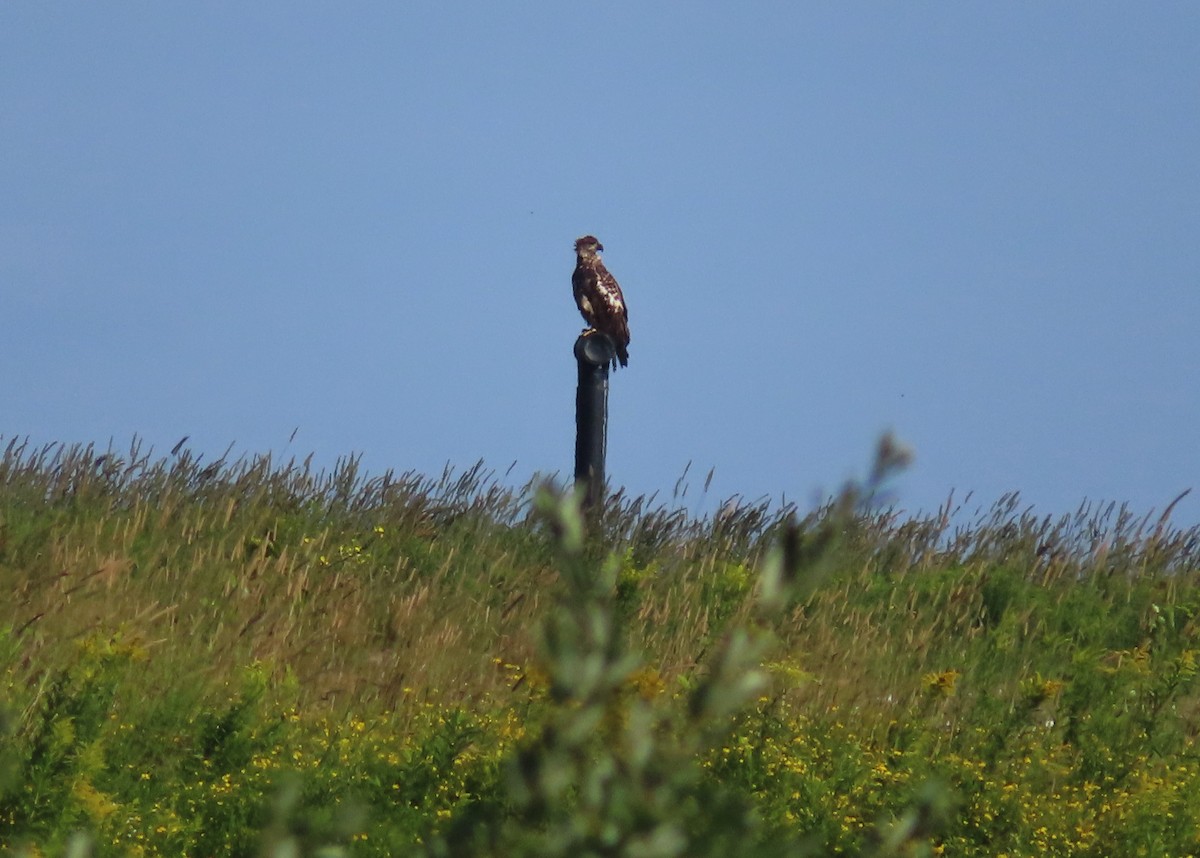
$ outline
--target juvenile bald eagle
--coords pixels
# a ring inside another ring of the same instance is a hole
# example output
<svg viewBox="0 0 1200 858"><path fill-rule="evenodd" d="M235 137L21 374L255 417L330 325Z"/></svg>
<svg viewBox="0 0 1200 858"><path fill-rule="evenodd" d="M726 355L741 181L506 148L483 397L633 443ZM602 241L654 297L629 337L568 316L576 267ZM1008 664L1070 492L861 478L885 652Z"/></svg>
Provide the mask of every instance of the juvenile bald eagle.
<svg viewBox="0 0 1200 858"><path fill-rule="evenodd" d="M617 358L623 367L628 365L628 346L630 339L627 308L620 288L615 278L609 273L599 255L604 249L602 245L594 236L586 235L576 240L575 247L577 262L572 278L573 292L578 307L589 327L584 334L594 331L607 335L613 342L616 348Z"/></svg>

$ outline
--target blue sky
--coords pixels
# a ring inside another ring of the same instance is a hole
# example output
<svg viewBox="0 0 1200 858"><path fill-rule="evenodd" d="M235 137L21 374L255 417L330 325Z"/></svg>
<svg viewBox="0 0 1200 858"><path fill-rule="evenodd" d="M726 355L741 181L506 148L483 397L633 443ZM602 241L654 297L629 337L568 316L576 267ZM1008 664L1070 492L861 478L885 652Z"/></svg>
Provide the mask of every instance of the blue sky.
<svg viewBox="0 0 1200 858"><path fill-rule="evenodd" d="M608 471L614 484L667 498L690 461L693 503L709 468L716 468L709 496L784 497L806 504L866 470L874 440L889 428L916 449L915 465L896 485L905 510L934 510L952 488L983 507L1013 489L1040 514L1073 512L1083 499L1124 502L1144 513L1200 482L1200 7L1190 3L702 3L688 4L312 3L94 4L8 1L0 7L0 303L5 372L0 435L124 446L135 433L164 453L185 434L195 452L313 454L321 465L357 451L369 469L432 472L481 460L517 479L572 467L575 368L570 348L582 325L569 293L575 237L595 233L630 303L631 365L612 377ZM1200 522L1200 490L1177 506L1176 522Z"/></svg>

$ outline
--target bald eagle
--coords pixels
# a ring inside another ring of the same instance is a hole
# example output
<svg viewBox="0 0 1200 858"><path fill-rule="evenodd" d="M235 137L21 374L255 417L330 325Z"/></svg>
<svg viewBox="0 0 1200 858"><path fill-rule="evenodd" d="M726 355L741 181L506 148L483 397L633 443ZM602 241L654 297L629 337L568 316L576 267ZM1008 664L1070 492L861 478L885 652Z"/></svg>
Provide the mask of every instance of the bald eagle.
<svg viewBox="0 0 1200 858"><path fill-rule="evenodd" d="M622 367L628 366L628 346L630 339L627 308L621 289L613 275L608 271L598 254L604 250L603 246L594 236L586 235L576 240L575 247L577 262L572 278L574 298L583 318L590 327L583 332L585 336L595 331L606 335L614 342L617 357Z"/></svg>

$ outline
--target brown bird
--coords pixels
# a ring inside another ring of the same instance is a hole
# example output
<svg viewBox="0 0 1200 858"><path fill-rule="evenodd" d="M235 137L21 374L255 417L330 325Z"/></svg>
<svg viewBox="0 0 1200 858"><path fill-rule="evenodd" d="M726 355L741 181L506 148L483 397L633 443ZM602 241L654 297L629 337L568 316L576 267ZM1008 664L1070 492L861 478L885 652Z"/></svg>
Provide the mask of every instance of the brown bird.
<svg viewBox="0 0 1200 858"><path fill-rule="evenodd" d="M605 248L594 236L586 235L575 241L577 262L572 278L573 293L577 305L589 328L582 333L586 336L593 332L599 332L609 337L614 343L618 360L623 367L628 365L628 345L630 341L627 307L619 284L605 266L599 255Z"/></svg>

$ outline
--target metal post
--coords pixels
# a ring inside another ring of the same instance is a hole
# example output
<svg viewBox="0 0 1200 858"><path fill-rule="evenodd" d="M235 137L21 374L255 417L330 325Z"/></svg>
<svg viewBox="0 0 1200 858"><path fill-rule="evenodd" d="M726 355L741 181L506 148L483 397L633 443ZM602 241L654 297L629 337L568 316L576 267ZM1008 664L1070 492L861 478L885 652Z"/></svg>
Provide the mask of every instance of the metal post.
<svg viewBox="0 0 1200 858"><path fill-rule="evenodd" d="M609 367L615 358L615 346L608 336L595 332L577 338L574 349L578 367L578 381L576 401L576 420L577 428L575 458L575 482L584 487L583 508L593 508L603 498L606 485L605 469L608 383Z"/></svg>

